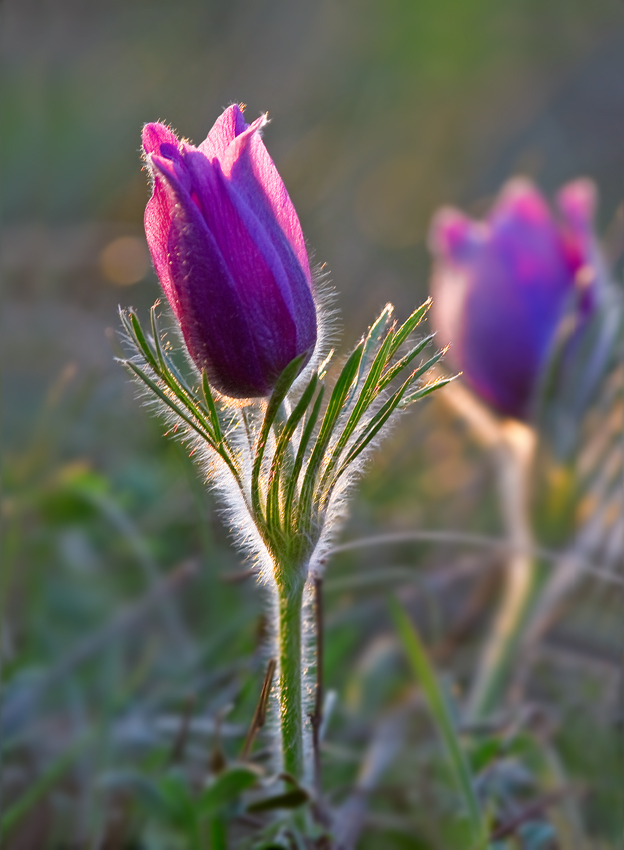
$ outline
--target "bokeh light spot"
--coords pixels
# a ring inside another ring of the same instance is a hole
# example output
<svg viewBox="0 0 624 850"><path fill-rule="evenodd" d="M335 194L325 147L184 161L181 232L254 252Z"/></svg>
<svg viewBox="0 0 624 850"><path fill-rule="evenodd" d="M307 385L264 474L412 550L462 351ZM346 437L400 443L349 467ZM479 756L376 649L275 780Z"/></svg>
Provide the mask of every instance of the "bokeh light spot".
<svg viewBox="0 0 624 850"><path fill-rule="evenodd" d="M111 241L103 250L100 255L100 266L103 274L108 281L115 285L126 286L134 284L142 280L147 273L150 265L150 260L145 241L142 237L128 236L122 236Z"/></svg>

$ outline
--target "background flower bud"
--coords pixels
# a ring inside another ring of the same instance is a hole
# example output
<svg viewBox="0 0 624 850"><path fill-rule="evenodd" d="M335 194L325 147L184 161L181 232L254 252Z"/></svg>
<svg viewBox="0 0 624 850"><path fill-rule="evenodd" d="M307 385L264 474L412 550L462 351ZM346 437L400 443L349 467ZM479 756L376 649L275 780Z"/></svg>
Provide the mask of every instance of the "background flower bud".
<svg viewBox="0 0 624 850"><path fill-rule="evenodd" d="M522 419L528 418L538 381L566 309L573 309L581 324L595 307L602 271L592 227L596 193L592 182L580 179L565 186L557 197L555 216L538 190L526 179L514 179L505 185L486 221L474 221L453 208L442 208L434 218L430 233L430 247L435 259L432 283L433 319L444 344L451 343L448 358L480 396L503 414Z"/></svg>
<svg viewBox="0 0 624 850"><path fill-rule="evenodd" d="M170 129L161 123L146 124L142 133L145 159L153 179L153 193L145 212L145 229L154 266L168 300L180 324L189 353L199 370L205 370L214 388L229 396L239 398L267 396L284 367L299 354L312 354L317 338L316 314L309 263L298 217L281 179L263 143L259 132L267 120L264 115L248 126L238 105L232 105L221 115L199 148L178 139Z"/></svg>

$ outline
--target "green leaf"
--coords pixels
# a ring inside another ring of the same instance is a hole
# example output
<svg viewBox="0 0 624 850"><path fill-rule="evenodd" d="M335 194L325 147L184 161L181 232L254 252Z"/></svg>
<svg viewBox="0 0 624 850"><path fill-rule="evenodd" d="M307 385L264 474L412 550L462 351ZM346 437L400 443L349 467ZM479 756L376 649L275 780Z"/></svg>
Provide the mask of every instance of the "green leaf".
<svg viewBox="0 0 624 850"><path fill-rule="evenodd" d="M304 428L295 459L287 484L284 500L284 528L289 529L291 522L296 485L303 465L305 454L318 418L326 386L322 384L319 391L311 412Z"/></svg>
<svg viewBox="0 0 624 850"><path fill-rule="evenodd" d="M122 310L121 317L127 331L133 338L137 346L151 367L156 371L157 365L154 353L146 338L141 326L138 318L134 310L130 309L126 312Z"/></svg>
<svg viewBox="0 0 624 850"><path fill-rule="evenodd" d="M349 394L346 400L346 404L349 404L356 392L362 378L367 372L368 365L378 350L383 334L388 330L388 326L391 320L394 309L393 305L389 303L385 306L380 315L373 324L368 333L364 342L362 356L359 367L357 377Z"/></svg>
<svg viewBox="0 0 624 850"><path fill-rule="evenodd" d="M197 813L203 817L211 815L221 808L236 800L243 792L255 784L259 778L257 770L243 765L235 765L220 773L211 785L200 794L197 804Z"/></svg>
<svg viewBox="0 0 624 850"><path fill-rule="evenodd" d="M431 296L412 313L400 328L394 333L391 355L395 353L399 348L409 337L423 318L429 309L432 303Z"/></svg>
<svg viewBox="0 0 624 850"><path fill-rule="evenodd" d="M311 512L312 498L316 476L323 459L326 449L350 388L356 376L362 354L362 342L360 342L348 359L344 366L332 392L314 448L312 452L304 478L298 509L297 525L305 532L309 523Z"/></svg>
<svg viewBox="0 0 624 850"><path fill-rule="evenodd" d="M269 476L267 495L267 506L266 511L268 524L274 528L279 527L279 506L278 502L280 474L280 464L287 447L296 429L308 408L318 383L318 377L315 373L287 421L279 437L272 461Z"/></svg>
<svg viewBox="0 0 624 850"><path fill-rule="evenodd" d="M446 378L442 378L424 386L416 391L405 396L400 402L400 406L404 408L430 394L436 390L445 386L454 380L458 376L453 376Z"/></svg>
<svg viewBox="0 0 624 850"><path fill-rule="evenodd" d="M379 348L367 375L355 406L334 448L330 459L324 471L320 486L321 491L325 488L351 437L365 413L383 390L424 348L433 337L433 334L422 340L395 365L384 371L402 341L406 339L420 321L428 308L426 303L416 310L396 334L390 331ZM370 442L397 405L393 403L389 406L388 415L384 417L383 421L371 428L369 435L359 446L354 454L350 453L351 462ZM431 358L411 375L403 391L439 360L444 352L439 352ZM374 326L379 325L384 313ZM397 334L400 340L397 345Z"/></svg>
<svg viewBox="0 0 624 850"><path fill-rule="evenodd" d="M219 417L206 372L202 372L202 388L203 394L207 407L216 441L220 444L223 440L223 434Z"/></svg>
<svg viewBox="0 0 624 850"><path fill-rule="evenodd" d="M329 478L343 451L350 437L364 414L379 393L378 382L380 377L389 360L393 336L391 331L386 337L375 357L359 394L356 405L349 417L335 446L330 459L324 471L320 486L322 490Z"/></svg>
<svg viewBox="0 0 624 850"><path fill-rule="evenodd" d="M412 375L404 383L383 405L375 415L364 427L360 436L349 452L327 490L324 497L326 503L335 484L348 467L361 453L365 449L387 421L399 404L404 394L412 382Z"/></svg>
<svg viewBox="0 0 624 850"><path fill-rule="evenodd" d="M439 362L448 350L446 348L438 351L430 358L426 362L422 364L413 371L410 377L410 383L414 383L418 380L435 365Z"/></svg>
<svg viewBox="0 0 624 850"><path fill-rule="evenodd" d="M384 373L379 384L380 391L391 383L394 379L417 355L421 353L426 346L434 339L436 333L428 335L424 338L402 358L398 361Z"/></svg>
<svg viewBox="0 0 624 850"><path fill-rule="evenodd" d="M247 812L259 812L277 809L291 809L296 808L308 802L309 797L303 788L297 788L283 793L282 794L270 797L254 802L247 807Z"/></svg>
<svg viewBox="0 0 624 850"><path fill-rule="evenodd" d="M266 410L259 437L256 446L256 450L252 472L251 491L252 506L258 521L263 520L259 486L259 478L268 436L279 409L295 379L299 373L307 355L304 353L293 359L283 371L277 381Z"/></svg>
<svg viewBox="0 0 624 850"><path fill-rule="evenodd" d="M219 442L214 433L213 423L208 408L204 409L197 397L163 348L157 323L156 312L156 304L151 308L150 315L154 340L160 367L158 374L185 407L190 410L197 419L201 422L203 427L214 437L215 442Z"/></svg>
<svg viewBox="0 0 624 850"><path fill-rule="evenodd" d="M152 391L157 396L168 406L185 422L215 449L217 448L211 433L201 428L199 424L188 416L146 373L142 368L138 366L130 360L120 361L139 377Z"/></svg>
<svg viewBox="0 0 624 850"><path fill-rule="evenodd" d="M190 388L171 359L166 353L162 345L161 337L157 322L156 311L159 302L155 302L150 311L150 319L155 350L161 367L160 372L162 378L166 381L173 391L177 393L175 384L183 391L185 397L192 400L193 394Z"/></svg>
<svg viewBox="0 0 624 850"><path fill-rule="evenodd" d="M425 697L434 722L445 746L458 789L462 797L471 827L475 848L487 848L487 832L473 783L468 762L452 718L452 714L427 653L418 634L402 606L392 595L388 600L391 615L408 659Z"/></svg>
<svg viewBox="0 0 624 850"><path fill-rule="evenodd" d="M185 829L196 821L196 805L187 781L181 774L176 771L161 776L158 782L157 787L162 796L164 803L163 813L167 822Z"/></svg>

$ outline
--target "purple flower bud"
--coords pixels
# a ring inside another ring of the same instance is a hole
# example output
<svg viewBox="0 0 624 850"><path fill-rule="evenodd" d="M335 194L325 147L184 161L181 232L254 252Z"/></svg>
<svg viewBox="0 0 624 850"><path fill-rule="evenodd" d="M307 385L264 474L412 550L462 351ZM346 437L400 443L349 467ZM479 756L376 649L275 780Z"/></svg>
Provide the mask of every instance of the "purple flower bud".
<svg viewBox="0 0 624 850"><path fill-rule="evenodd" d="M594 308L602 271L592 227L596 196L594 184L581 179L564 186L556 200L558 215L554 215L538 190L525 179L514 179L505 185L486 221L474 221L452 208L442 208L433 219L429 243L435 259L432 284L433 320L444 343L451 343L449 359L476 392L501 413L521 419L528 418L538 382L565 310L574 308L580 325Z"/></svg>
<svg viewBox="0 0 624 850"><path fill-rule="evenodd" d="M205 370L212 385L223 394L237 398L268 396L282 370L298 355L312 356L317 336L316 312L308 257L297 214L281 179L261 139L260 130L268 121L264 115L248 126L238 105L232 105L221 115L199 148L178 139L168 127L159 123L146 124L142 133L145 159L153 179L153 193L145 212L145 230L154 265L166 296L180 324L189 353L199 370Z"/></svg>

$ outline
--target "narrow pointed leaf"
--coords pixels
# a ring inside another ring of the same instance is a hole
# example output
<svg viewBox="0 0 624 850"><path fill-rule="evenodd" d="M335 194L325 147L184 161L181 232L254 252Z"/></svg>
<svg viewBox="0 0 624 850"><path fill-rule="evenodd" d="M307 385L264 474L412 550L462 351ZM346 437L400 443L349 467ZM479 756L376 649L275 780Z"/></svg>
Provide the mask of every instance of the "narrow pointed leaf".
<svg viewBox="0 0 624 850"><path fill-rule="evenodd" d="M393 597L389 597L388 602L392 618L404 649L415 676L421 687L433 719L447 752L458 790L461 794L472 831L472 838L475 848L483 848L487 846L487 832L474 786L467 758L464 752L445 696L438 682L436 674L418 634L401 604Z"/></svg>
<svg viewBox="0 0 624 850"><path fill-rule="evenodd" d="M277 381L266 410L257 444L252 473L251 491L252 505L258 519L262 519L262 510L259 487L259 478L266 445L270 430L277 415L279 408L298 374L306 357L305 353L293 359L283 371Z"/></svg>
<svg viewBox="0 0 624 850"><path fill-rule="evenodd" d="M346 423L334 448L328 464L325 468L321 482L321 489L329 478L347 444L349 439L366 411L377 396L379 391L378 382L388 361L393 339L392 331L385 338L374 359L366 376L356 404Z"/></svg>
<svg viewBox="0 0 624 850"><path fill-rule="evenodd" d="M293 508L293 504L297 482L304 462L305 454L318 419L326 385L321 384L316 400L304 428L295 459L294 465L289 478L284 499L284 527L289 529Z"/></svg>
<svg viewBox="0 0 624 850"><path fill-rule="evenodd" d="M286 423L279 437L271 465L267 494L267 516L274 526L279 524L279 495L280 465L287 447L296 429L308 408L318 385L318 377L315 373L305 390Z"/></svg>
<svg viewBox="0 0 624 850"><path fill-rule="evenodd" d="M326 449L352 383L356 375L362 354L362 343L359 343L348 359L333 389L318 436L305 473L298 510L299 520L298 524L307 525L310 519L312 498L316 476L323 459Z"/></svg>
<svg viewBox="0 0 624 850"><path fill-rule="evenodd" d="M150 309L150 318L155 349L161 368L162 377L166 380L169 386L173 389L175 383L183 390L187 397L192 398L193 394L188 384L179 371L171 359L166 353L163 347L160 332L158 326L156 314L157 303Z"/></svg>
<svg viewBox="0 0 624 850"><path fill-rule="evenodd" d="M398 349L409 337L423 318L429 309L432 303L432 299L428 298L423 304L418 307L395 333L393 341L392 354L394 354Z"/></svg>
<svg viewBox="0 0 624 850"><path fill-rule="evenodd" d="M383 375L379 384L380 391L391 383L394 378L398 376L400 372L410 364L416 356L421 353L426 346L434 339L436 333L432 333L423 339L402 358L389 368Z"/></svg>
<svg viewBox="0 0 624 850"><path fill-rule="evenodd" d="M137 316L132 309L125 311L121 311L121 317L125 327L133 337L138 348L145 358L148 364L156 371L158 370L155 355L143 331Z"/></svg>
<svg viewBox="0 0 624 850"><path fill-rule="evenodd" d="M125 365L141 379L152 391L157 396L181 418L185 422L214 448L217 449L211 435L181 409L142 369L130 360L120 361Z"/></svg>
<svg viewBox="0 0 624 850"><path fill-rule="evenodd" d="M209 384L207 375L204 371L202 374L202 386L203 394L209 414L216 441L220 443L223 441L223 434L218 413L212 392Z"/></svg>
<svg viewBox="0 0 624 850"><path fill-rule="evenodd" d="M417 401L427 396L436 390L445 386L454 380L458 376L451 376L453 377L441 378L421 388L416 391L405 396L400 402L400 406L404 408Z"/></svg>
<svg viewBox="0 0 624 850"><path fill-rule="evenodd" d="M357 377L349 394L346 400L346 404L349 404L353 398L364 376L367 372L368 365L375 356L381 343L383 335L388 331L388 326L391 320L394 309L393 305L389 303L384 308L380 315L371 327L364 341L362 355L359 366Z"/></svg>

